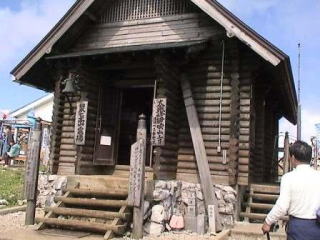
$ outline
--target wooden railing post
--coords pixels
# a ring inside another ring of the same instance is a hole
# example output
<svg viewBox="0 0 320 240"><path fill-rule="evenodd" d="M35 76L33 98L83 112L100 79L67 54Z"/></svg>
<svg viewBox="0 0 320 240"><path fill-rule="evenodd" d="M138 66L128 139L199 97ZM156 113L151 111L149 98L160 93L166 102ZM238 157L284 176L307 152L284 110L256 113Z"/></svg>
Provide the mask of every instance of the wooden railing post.
<svg viewBox="0 0 320 240"><path fill-rule="evenodd" d="M38 176L39 172L40 154L41 147L42 129L41 122L38 118L34 128L31 132L31 135L28 146L29 146L28 151L26 167L26 184L25 182L26 188L26 192L27 204L25 220L25 225L33 225L35 221L35 212L36 208L37 196Z"/></svg>
<svg viewBox="0 0 320 240"><path fill-rule="evenodd" d="M290 168L289 155L289 136L288 132L285 133L284 146L284 151L283 168L283 174L287 173L288 172Z"/></svg>

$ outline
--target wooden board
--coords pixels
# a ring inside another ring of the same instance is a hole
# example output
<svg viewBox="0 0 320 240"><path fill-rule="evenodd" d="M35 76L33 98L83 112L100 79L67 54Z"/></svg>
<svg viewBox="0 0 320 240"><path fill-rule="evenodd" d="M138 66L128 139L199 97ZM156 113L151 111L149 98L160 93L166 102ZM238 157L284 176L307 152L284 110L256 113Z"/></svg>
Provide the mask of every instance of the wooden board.
<svg viewBox="0 0 320 240"><path fill-rule="evenodd" d="M197 164L199 172L202 190L203 192L206 205L212 205L219 206L215 195L207 158L205 147L197 114L197 110L196 110L192 95L191 87L189 81L184 74L181 79L181 86L183 94L189 125L193 144L196 157ZM220 231L222 227L220 222L218 209L216 206L215 210L216 222L216 230Z"/></svg>
<svg viewBox="0 0 320 240"><path fill-rule="evenodd" d="M86 135L87 120L88 106L88 101L80 101L76 103L78 104L77 105L75 121L74 136L74 140L76 145L85 145Z"/></svg>
<svg viewBox="0 0 320 240"><path fill-rule="evenodd" d="M152 121L152 125L151 142L153 146L164 146L165 144L165 138L166 120L167 100L166 98L156 98L158 99L154 99L153 104Z"/></svg>
<svg viewBox="0 0 320 240"><path fill-rule="evenodd" d="M141 139L135 143L131 146L130 167L129 187L128 198L128 205L132 206L139 207L142 200L143 187L144 181L145 156L146 155L145 148L145 144L143 139Z"/></svg>

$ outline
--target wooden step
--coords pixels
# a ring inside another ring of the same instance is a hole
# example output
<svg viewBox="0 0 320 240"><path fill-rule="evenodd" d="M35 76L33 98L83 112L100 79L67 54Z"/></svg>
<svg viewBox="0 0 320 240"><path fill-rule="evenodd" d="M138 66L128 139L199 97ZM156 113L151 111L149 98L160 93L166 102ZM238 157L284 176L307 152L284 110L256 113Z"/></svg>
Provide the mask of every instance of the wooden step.
<svg viewBox="0 0 320 240"><path fill-rule="evenodd" d="M266 218L267 214L254 213L250 213L242 212L240 214L241 217L246 217L250 219L257 220L264 220ZM288 216L286 216L280 219L283 220L287 221L289 219Z"/></svg>
<svg viewBox="0 0 320 240"><path fill-rule="evenodd" d="M80 206L102 207L119 207L126 206L128 205L126 200L105 200L97 199L83 198L79 198L61 197L56 197L53 199L57 202L60 201L65 204L75 205Z"/></svg>
<svg viewBox="0 0 320 240"><path fill-rule="evenodd" d="M119 218L123 220L128 220L132 217L130 213L123 213L107 211L95 210L81 209L75 208L55 207L51 207L44 209L48 212L51 211L55 214L57 215L72 216L79 216L84 217L95 218L110 219Z"/></svg>
<svg viewBox="0 0 320 240"><path fill-rule="evenodd" d="M274 205L272 204L256 203L250 203L249 205L251 209L255 209L268 210L272 209Z"/></svg>
<svg viewBox="0 0 320 240"><path fill-rule="evenodd" d="M276 201L278 199L279 195L266 194L254 193L249 195L252 196L253 199L262 200L269 200Z"/></svg>
<svg viewBox="0 0 320 240"><path fill-rule="evenodd" d="M251 190L252 188L254 192L257 193L265 193L280 194L280 186L278 185L259 184L251 184L250 187Z"/></svg>
<svg viewBox="0 0 320 240"><path fill-rule="evenodd" d="M70 191L70 194L77 196L97 197L127 197L128 195L128 191L126 190L111 190L103 191L87 189L79 189L75 188L71 189L68 188L64 191L66 192Z"/></svg>
<svg viewBox="0 0 320 240"><path fill-rule="evenodd" d="M117 234L120 234L124 232L126 228L126 225L118 225L106 224L98 223L88 222L77 220L62 219L52 218L36 218L36 222L40 223L40 222L45 224L69 228L79 230L91 231L93 232L104 233L108 231L112 231Z"/></svg>

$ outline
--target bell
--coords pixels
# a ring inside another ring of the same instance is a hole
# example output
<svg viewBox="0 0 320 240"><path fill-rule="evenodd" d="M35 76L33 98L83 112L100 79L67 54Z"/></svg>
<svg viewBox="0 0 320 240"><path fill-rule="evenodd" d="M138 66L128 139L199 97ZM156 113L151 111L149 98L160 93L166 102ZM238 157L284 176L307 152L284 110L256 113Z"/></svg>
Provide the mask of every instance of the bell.
<svg viewBox="0 0 320 240"><path fill-rule="evenodd" d="M77 91L76 82L75 84L75 79L72 77L68 77L68 78L64 80L65 87L64 88L62 91L62 93L67 94L75 94Z"/></svg>

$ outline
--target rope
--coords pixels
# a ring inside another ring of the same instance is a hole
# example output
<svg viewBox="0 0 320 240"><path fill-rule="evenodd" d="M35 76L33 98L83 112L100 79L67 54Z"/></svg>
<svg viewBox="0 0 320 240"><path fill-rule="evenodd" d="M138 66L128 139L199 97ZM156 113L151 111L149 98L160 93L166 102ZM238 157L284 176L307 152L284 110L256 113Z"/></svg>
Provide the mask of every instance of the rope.
<svg viewBox="0 0 320 240"><path fill-rule="evenodd" d="M220 93L219 110L219 123L218 136L219 134L218 141L219 141L218 143L217 152L221 152L221 128L222 110L222 106L223 88L224 70L225 52L225 43L226 42L222 41L222 51L221 68L221 76L220 89Z"/></svg>

